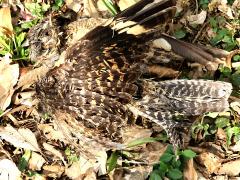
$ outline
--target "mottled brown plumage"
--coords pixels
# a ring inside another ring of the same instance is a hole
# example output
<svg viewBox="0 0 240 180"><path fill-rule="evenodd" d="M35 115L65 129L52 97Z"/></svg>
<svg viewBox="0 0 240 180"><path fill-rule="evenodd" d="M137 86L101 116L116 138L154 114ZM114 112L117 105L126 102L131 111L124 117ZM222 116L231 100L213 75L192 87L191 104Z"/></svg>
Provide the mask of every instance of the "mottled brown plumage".
<svg viewBox="0 0 240 180"><path fill-rule="evenodd" d="M104 25L97 26L78 41L68 47L64 56L64 62L60 67L56 67L50 70L46 76L37 85L37 92L42 104L46 109L54 114L58 109L69 114L75 119L68 122L70 126L77 131L77 126L83 126L89 129L92 133L91 138L102 141L103 145L106 141L113 142L122 142L122 129L131 124L131 120L136 116L140 116L163 127L169 136L172 143L177 146L183 146L183 140L177 128L187 125L185 123L174 121L175 117L181 115L186 118L204 113L210 111L222 111L228 107L227 100L231 92L232 87L230 83L199 80L179 80L159 81L143 78L144 73L149 73L148 69L149 65L160 63L162 59L153 52L165 52L159 44L162 40L167 42L171 47L170 51L191 60L200 63L211 69L212 65L218 64L219 60L212 54L200 47L174 39L173 37L160 33L156 26L164 22L168 19L174 16L176 8L174 0L141 0L133 6L118 14L115 18ZM43 57L53 63L55 62L55 58L60 56L61 52L67 46L59 44L52 48L41 46L41 50L37 53L37 57ZM50 26L54 26L54 34L60 35L61 29L54 19ZM31 42L32 48L36 46L36 40ZM58 37L54 41L56 42L63 37ZM38 43L43 43L41 39L37 39ZM50 58L48 52L52 52ZM41 52L45 52L44 56Z"/></svg>

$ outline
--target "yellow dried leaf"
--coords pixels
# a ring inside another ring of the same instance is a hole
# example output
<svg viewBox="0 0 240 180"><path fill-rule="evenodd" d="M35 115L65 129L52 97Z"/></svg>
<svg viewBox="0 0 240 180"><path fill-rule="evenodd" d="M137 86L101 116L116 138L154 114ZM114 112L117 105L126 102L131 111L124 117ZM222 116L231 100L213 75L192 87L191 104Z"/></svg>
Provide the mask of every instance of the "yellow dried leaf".
<svg viewBox="0 0 240 180"><path fill-rule="evenodd" d="M217 171L214 172L217 174L224 174L230 176L235 176L239 175L240 171L240 159L236 159L238 160L234 160L223 164L222 165Z"/></svg>
<svg viewBox="0 0 240 180"><path fill-rule="evenodd" d="M11 101L12 96L14 92L14 90L13 88L16 84L18 80L19 74L19 68L18 64L9 65L10 61L8 58L5 58L0 61L0 108L1 110L5 110L9 105Z"/></svg>
<svg viewBox="0 0 240 180"><path fill-rule="evenodd" d="M65 168L64 167L64 166L59 165L55 164L57 165L45 165L43 166L43 170L42 174L47 177L58 178L60 178L61 177L63 173Z"/></svg>
<svg viewBox="0 0 240 180"><path fill-rule="evenodd" d="M32 154L28 164L30 165L28 165L30 169L36 171L34 170L38 170L38 171L42 169L43 164L46 162L44 158L43 159L42 155L38 154L39 153L32 152Z"/></svg>
<svg viewBox="0 0 240 180"><path fill-rule="evenodd" d="M65 166L67 165L66 161L65 161L63 156L61 152L54 148L55 147L51 145L46 143L43 143L43 147L46 148L44 149L50 152L57 157L61 159Z"/></svg>
<svg viewBox="0 0 240 180"><path fill-rule="evenodd" d="M193 159L191 159L187 161L184 171L184 179L187 180L198 180L198 175L194 167L193 163Z"/></svg>
<svg viewBox="0 0 240 180"><path fill-rule="evenodd" d="M65 173L69 178L74 179L81 179L85 176L86 176L92 172L94 171L94 163L89 161L83 157L80 157L78 161L74 162L73 163L70 167L65 170Z"/></svg>
<svg viewBox="0 0 240 180"><path fill-rule="evenodd" d="M0 25L0 35L4 34L2 35L12 36L13 34L13 28L12 24L11 17L10 7L3 7L1 8L0 9L0 20L1 18Z"/></svg>
<svg viewBox="0 0 240 180"><path fill-rule="evenodd" d="M16 147L21 148L28 149L33 151L37 151L39 152L41 151L38 145L37 139L36 138L34 134L31 130L27 129L22 129L24 128L18 129L18 130L11 126L12 125L8 125L5 127L0 127L0 135L1 139L3 139L7 141Z"/></svg>
<svg viewBox="0 0 240 180"><path fill-rule="evenodd" d="M216 171L221 165L221 159L219 157L212 153L208 152L205 152L201 153L198 157L198 159L197 157L199 163L206 167L207 170L210 174Z"/></svg>

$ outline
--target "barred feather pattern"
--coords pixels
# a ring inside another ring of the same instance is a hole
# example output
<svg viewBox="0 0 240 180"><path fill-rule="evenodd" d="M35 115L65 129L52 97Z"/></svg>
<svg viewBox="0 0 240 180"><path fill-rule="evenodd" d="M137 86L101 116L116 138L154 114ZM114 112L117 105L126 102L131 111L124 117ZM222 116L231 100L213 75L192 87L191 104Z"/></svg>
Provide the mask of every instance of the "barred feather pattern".
<svg viewBox="0 0 240 180"><path fill-rule="evenodd" d="M180 135L183 128L189 129L191 122L183 121L178 122L174 121L179 115L187 119L191 116L195 116L200 115L206 112L221 112L225 110L229 107L228 100L232 90L232 85L229 83L217 81L207 80L171 80L158 82L151 80L143 80L143 96L141 100L135 101L135 105L132 111L137 111L142 116L149 119L164 128L170 138L173 145L182 146L184 145L184 138ZM178 131L178 128L181 128L181 131Z"/></svg>
<svg viewBox="0 0 240 180"><path fill-rule="evenodd" d="M231 92L232 85L228 83L199 80L181 80L159 81L147 80L143 78L142 74L146 73L149 59L154 58L154 54L150 56L149 53L153 47L153 41L159 38L165 38L177 53L179 51L175 45L178 44L180 48L189 48L189 54L186 58L205 63L207 58L213 56L203 49L193 45L184 43L161 33L154 29L154 27L174 16L176 9L175 2L170 0L141 0L137 4L122 12L106 25L102 25L95 28L88 33L79 41L67 48L65 58L65 63L60 66L49 71L46 77L41 80L37 85L38 96L46 110L53 113L57 110L61 110L73 116L77 121L68 123L75 127L82 125L90 129L96 129L98 133L92 138L106 138L110 141L121 142L122 128L128 125L130 119L136 116L141 116L163 127L169 136L172 143L176 146L182 146L184 142L180 132L178 128L185 127L189 128L189 123L173 121L179 114L185 117L199 115L208 111L222 111L228 107L227 100ZM134 28L141 25L141 31L133 32ZM210 61L214 61L213 57Z"/></svg>

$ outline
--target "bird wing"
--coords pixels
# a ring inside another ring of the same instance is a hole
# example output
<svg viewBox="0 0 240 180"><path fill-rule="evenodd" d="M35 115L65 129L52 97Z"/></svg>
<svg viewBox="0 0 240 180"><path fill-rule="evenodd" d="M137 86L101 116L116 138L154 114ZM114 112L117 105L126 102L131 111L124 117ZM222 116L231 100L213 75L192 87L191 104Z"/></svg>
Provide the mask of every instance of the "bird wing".
<svg viewBox="0 0 240 180"><path fill-rule="evenodd" d="M62 109L72 113L73 116L80 119L79 123L84 123L85 126L91 128L97 128L102 132L102 136L109 137L114 140L121 138L121 128L127 124L128 110L132 111L131 107L126 107L132 102L132 98L138 89L135 83L146 69L146 61L149 57L147 54L156 40L162 38L166 40L176 52L178 47L188 48L198 59L203 58L208 59L208 53L203 49L193 45L187 44L166 35L160 33L155 28L160 22L164 22L175 14L176 9L174 0L142 0L131 7L122 12L105 25L99 26L95 28L88 33L78 42L67 49L65 58L66 62L61 66L49 72L47 77L40 82L38 86L41 92L43 92L44 101L53 109ZM173 117L172 112L179 110L184 113L182 106L175 103L181 100L179 104L186 102L188 107L197 99L193 97L183 99L186 96L176 96L170 92L163 94L169 102L173 101L175 104L172 111L162 109L158 110L146 105L146 109L142 109L137 107L137 111L143 116L165 128L169 135L175 134L176 123L169 123ZM165 85L159 82L155 85L159 93L155 92L151 94L156 99L161 100L160 91L166 87L171 87L171 83ZM193 84L193 81L177 82L172 81L175 89L189 87ZM205 98L199 98L203 101L196 105L195 109L199 108L201 103L205 102ZM195 87L207 85L203 83L197 83ZM191 55L187 56L190 59L195 56ZM200 97L204 96L205 90ZM168 108L172 104L168 104Z"/></svg>
<svg viewBox="0 0 240 180"><path fill-rule="evenodd" d="M165 21L167 17L172 17L175 13L174 1L170 0L166 0L162 1L158 0L143 0L126 10L116 17L107 25L98 26L87 34L78 42L74 44L66 50L65 63L49 72L46 77L38 84L37 89L43 100L43 103L48 105L51 113L51 111L60 109L70 113L74 117L79 120L78 122L83 124L89 128L96 128L101 131L100 136L109 137L114 140L121 138L121 129L127 122L128 110L124 105L131 102L132 96L137 90L137 86L133 83L138 79L142 72L144 66L141 62L148 47L145 43L143 34L151 30L158 23L161 18ZM141 33L138 35L131 33L127 30L140 26ZM165 11L165 7L169 7L169 10ZM164 16L165 13L171 15ZM159 12L164 11L164 13Z"/></svg>

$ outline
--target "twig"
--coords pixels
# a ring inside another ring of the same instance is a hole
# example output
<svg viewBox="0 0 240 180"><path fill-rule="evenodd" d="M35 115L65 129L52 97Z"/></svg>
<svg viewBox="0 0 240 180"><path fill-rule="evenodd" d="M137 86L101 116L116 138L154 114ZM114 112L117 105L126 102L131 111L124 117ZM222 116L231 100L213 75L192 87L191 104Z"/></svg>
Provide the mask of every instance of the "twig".
<svg viewBox="0 0 240 180"><path fill-rule="evenodd" d="M197 39L198 39L201 34L203 30L206 26L208 23L209 22L205 22L201 28L198 32L193 41L191 42L195 43Z"/></svg>

